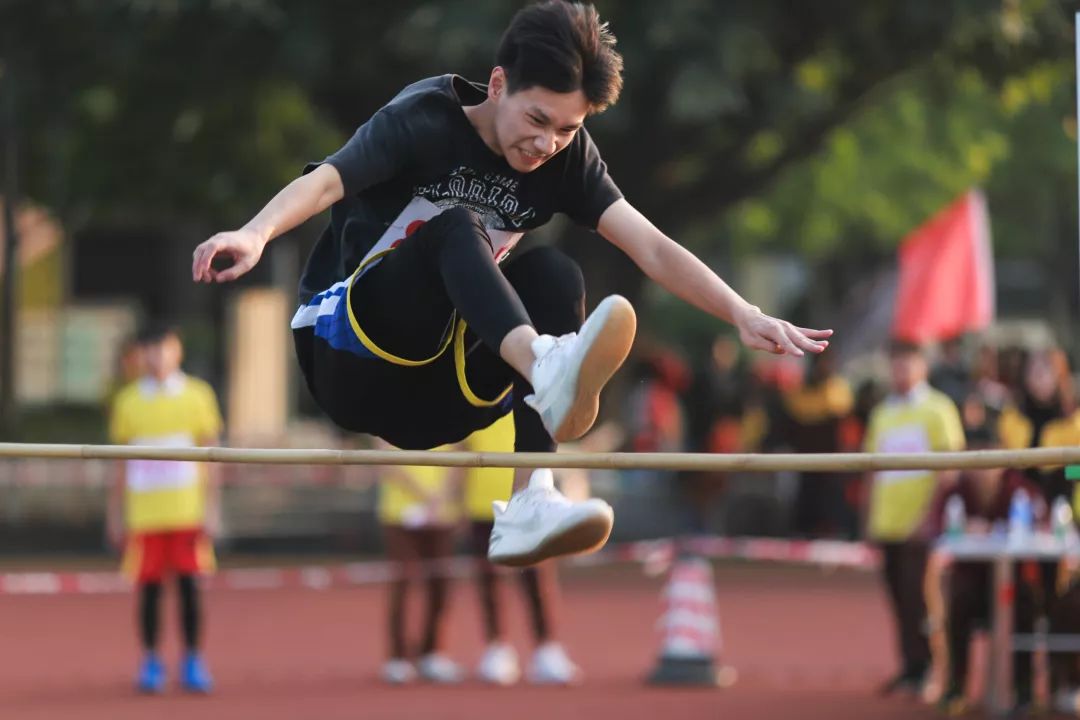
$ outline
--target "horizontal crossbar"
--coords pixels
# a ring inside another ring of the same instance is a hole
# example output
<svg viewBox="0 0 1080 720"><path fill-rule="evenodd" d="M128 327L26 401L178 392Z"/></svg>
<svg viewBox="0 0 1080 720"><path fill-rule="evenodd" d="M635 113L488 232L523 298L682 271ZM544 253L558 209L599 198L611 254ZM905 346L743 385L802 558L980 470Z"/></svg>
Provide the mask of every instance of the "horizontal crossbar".
<svg viewBox="0 0 1080 720"><path fill-rule="evenodd" d="M830 471L940 470L953 469L1051 467L1080 463L1080 447L1073 447L928 453L734 454L680 453L605 453L583 452L531 453L488 453L447 451L288 449L255 449L220 447L159 447L137 446L12 443L0 443L0 458L27 459L167 460L236 463L309 465L399 465L465 467L619 469L646 469L725 472Z"/></svg>

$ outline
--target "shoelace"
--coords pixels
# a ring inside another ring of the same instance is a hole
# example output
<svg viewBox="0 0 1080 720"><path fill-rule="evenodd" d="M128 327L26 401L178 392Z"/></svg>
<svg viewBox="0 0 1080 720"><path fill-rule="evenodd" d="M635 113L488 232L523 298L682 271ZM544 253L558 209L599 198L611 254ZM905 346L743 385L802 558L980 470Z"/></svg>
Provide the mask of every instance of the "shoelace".
<svg viewBox="0 0 1080 720"><path fill-rule="evenodd" d="M538 338L541 342L542 346L536 360L536 369L542 367L555 353L557 349L567 344L576 337L576 333L568 333L557 337L553 336L542 336Z"/></svg>
<svg viewBox="0 0 1080 720"><path fill-rule="evenodd" d="M525 492L518 495L520 505L524 507L536 507L544 504L548 504L555 500L562 495L554 488L549 488L531 487Z"/></svg>

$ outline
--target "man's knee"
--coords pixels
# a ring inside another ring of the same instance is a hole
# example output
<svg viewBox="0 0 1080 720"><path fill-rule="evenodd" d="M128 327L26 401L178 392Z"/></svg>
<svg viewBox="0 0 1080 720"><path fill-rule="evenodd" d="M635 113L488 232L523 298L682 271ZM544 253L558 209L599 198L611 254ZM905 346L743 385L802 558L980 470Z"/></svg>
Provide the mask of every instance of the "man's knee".
<svg viewBox="0 0 1080 720"><path fill-rule="evenodd" d="M543 333L560 334L577 331L584 319L585 284L581 269L576 262L557 249L547 246L540 246L526 252L512 261L504 270L505 275L518 294L538 331Z"/></svg>
<svg viewBox="0 0 1080 720"><path fill-rule="evenodd" d="M476 213L465 207L458 206L447 209L426 223L425 230L434 231L441 237L446 238L455 238L463 235L482 236L487 240L487 233L482 221Z"/></svg>

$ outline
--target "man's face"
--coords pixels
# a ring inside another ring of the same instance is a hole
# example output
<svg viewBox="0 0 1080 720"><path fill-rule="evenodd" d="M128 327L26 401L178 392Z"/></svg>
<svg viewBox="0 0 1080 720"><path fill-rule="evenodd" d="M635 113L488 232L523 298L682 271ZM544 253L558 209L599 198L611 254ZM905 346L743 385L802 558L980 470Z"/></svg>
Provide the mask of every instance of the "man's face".
<svg viewBox="0 0 1080 720"><path fill-rule="evenodd" d="M581 89L568 93L559 93L537 86L509 93L503 69L496 67L491 76L489 95L495 104L494 125L496 142L509 165L517 171L525 173L533 171L568 146L583 123L590 105Z"/></svg>
<svg viewBox="0 0 1080 720"><path fill-rule="evenodd" d="M164 380L174 373L179 369L182 359L182 346L178 337L171 333L158 341L146 344L143 350L143 358L147 374L158 380Z"/></svg>
<svg viewBox="0 0 1080 720"><path fill-rule="evenodd" d="M1036 401L1048 404L1054 399L1057 390L1057 381L1055 369L1049 357L1044 353L1039 352L1030 355L1025 371L1024 382L1027 390Z"/></svg>
<svg viewBox="0 0 1080 720"><path fill-rule="evenodd" d="M927 364L922 355L916 352L900 352L893 354L890 358L890 370L892 385L895 392L902 394L906 394L927 377Z"/></svg>

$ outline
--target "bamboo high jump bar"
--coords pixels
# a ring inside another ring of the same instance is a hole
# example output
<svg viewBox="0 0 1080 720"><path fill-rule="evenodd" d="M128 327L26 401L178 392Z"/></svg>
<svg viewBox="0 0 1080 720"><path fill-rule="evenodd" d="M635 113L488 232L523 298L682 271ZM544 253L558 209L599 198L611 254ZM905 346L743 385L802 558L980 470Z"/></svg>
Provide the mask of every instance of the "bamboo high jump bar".
<svg viewBox="0 0 1080 720"><path fill-rule="evenodd" d="M619 469L656 469L660 470L772 472L779 471L862 471L1050 467L1080 464L1080 447L926 453L743 454L562 452L554 453L485 453L450 451L285 449L254 449L219 447L171 448L137 446L0 443L0 459L169 460L232 463L307 465L399 465L463 467Z"/></svg>

